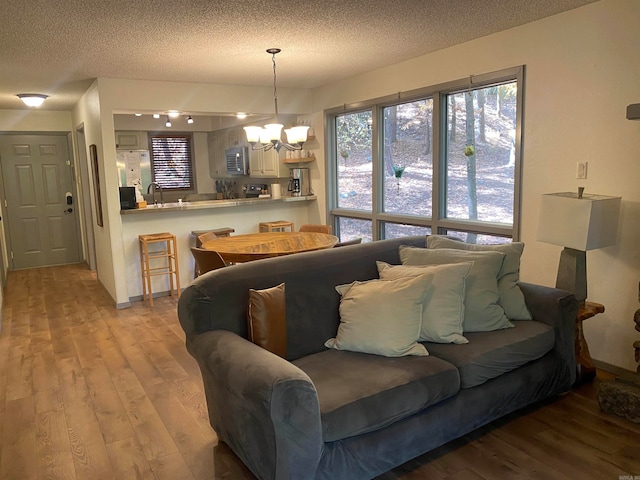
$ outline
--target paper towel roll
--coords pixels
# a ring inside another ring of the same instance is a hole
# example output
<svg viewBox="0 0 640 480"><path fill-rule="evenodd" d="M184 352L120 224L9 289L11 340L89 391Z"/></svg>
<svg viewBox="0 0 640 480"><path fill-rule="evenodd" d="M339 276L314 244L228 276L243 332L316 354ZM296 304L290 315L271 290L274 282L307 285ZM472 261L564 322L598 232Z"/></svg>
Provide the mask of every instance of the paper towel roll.
<svg viewBox="0 0 640 480"><path fill-rule="evenodd" d="M276 199L281 198L281 185L278 183L274 184L271 184L271 192L272 198Z"/></svg>

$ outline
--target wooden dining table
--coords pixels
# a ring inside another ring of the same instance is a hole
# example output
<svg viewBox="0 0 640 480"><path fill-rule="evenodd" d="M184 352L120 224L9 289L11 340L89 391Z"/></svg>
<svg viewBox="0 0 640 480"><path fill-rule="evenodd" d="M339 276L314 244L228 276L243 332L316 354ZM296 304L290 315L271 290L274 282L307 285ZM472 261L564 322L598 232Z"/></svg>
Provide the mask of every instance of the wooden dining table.
<svg viewBox="0 0 640 480"><path fill-rule="evenodd" d="M261 233L245 234L219 238L203 243L202 248L218 252L227 263L239 263L297 253L324 249L333 247L339 240L335 235L313 232L265 232Z"/></svg>

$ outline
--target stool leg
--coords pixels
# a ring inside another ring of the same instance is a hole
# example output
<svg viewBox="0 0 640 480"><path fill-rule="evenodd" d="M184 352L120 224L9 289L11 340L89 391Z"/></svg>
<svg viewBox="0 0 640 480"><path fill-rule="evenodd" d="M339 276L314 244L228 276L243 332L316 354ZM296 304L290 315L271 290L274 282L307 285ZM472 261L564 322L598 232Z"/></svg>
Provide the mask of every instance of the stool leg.
<svg viewBox="0 0 640 480"><path fill-rule="evenodd" d="M173 240L173 253L174 269L174 273L176 280L176 287L177 297L180 298L180 281L179 268L178 253L176 237L174 235Z"/></svg>
<svg viewBox="0 0 640 480"><path fill-rule="evenodd" d="M148 284L148 293L149 303L150 307L153 307L153 295L152 291L151 278L150 263L149 256L148 243L145 242L144 249L145 247L145 256L146 276L146 280Z"/></svg>
<svg viewBox="0 0 640 480"><path fill-rule="evenodd" d="M143 297L143 301L147 300L146 299L146 275L145 264L144 243L141 239L139 242L140 264L141 277L142 281Z"/></svg>
<svg viewBox="0 0 640 480"><path fill-rule="evenodd" d="M173 251L172 253L173 247L173 240L167 240L166 242L167 264L167 268L169 277L170 287L170 296L173 296L174 284L174 265L172 265Z"/></svg>

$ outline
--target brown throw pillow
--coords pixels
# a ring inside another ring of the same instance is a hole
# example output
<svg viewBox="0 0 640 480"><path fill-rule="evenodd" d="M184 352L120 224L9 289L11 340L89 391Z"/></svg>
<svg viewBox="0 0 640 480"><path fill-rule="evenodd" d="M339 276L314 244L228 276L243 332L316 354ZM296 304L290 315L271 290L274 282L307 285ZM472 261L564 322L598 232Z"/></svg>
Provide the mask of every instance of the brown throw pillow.
<svg viewBox="0 0 640 480"><path fill-rule="evenodd" d="M248 319L248 336L250 341L263 348L281 357L286 359L287 351L285 284L283 283L275 287L259 290L249 289Z"/></svg>

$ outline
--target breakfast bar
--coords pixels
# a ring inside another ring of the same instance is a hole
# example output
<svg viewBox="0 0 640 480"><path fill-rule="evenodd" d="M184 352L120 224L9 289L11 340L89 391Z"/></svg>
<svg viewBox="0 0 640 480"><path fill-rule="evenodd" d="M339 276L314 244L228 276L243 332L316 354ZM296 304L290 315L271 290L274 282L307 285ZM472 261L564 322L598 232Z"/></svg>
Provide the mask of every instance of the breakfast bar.
<svg viewBox="0 0 640 480"><path fill-rule="evenodd" d="M290 221L297 225L313 222L316 218L321 218L315 196L300 196L302 197L262 198L244 198L224 200L211 200L176 203L166 203L162 206L150 205L143 209L121 210L120 215L122 226L122 240L125 256L128 298L130 302L141 300L143 293L140 280L141 277L138 242L139 235L168 232L176 236L181 286L186 286L193 280L195 264L189 248L196 245L192 232L200 230L213 230L223 227L233 228L234 232L230 238L234 239L245 234L257 233L259 223L269 219L281 219ZM162 294L169 292L170 286L167 279L162 277L153 277L152 291ZM119 303L120 308L128 305Z"/></svg>

